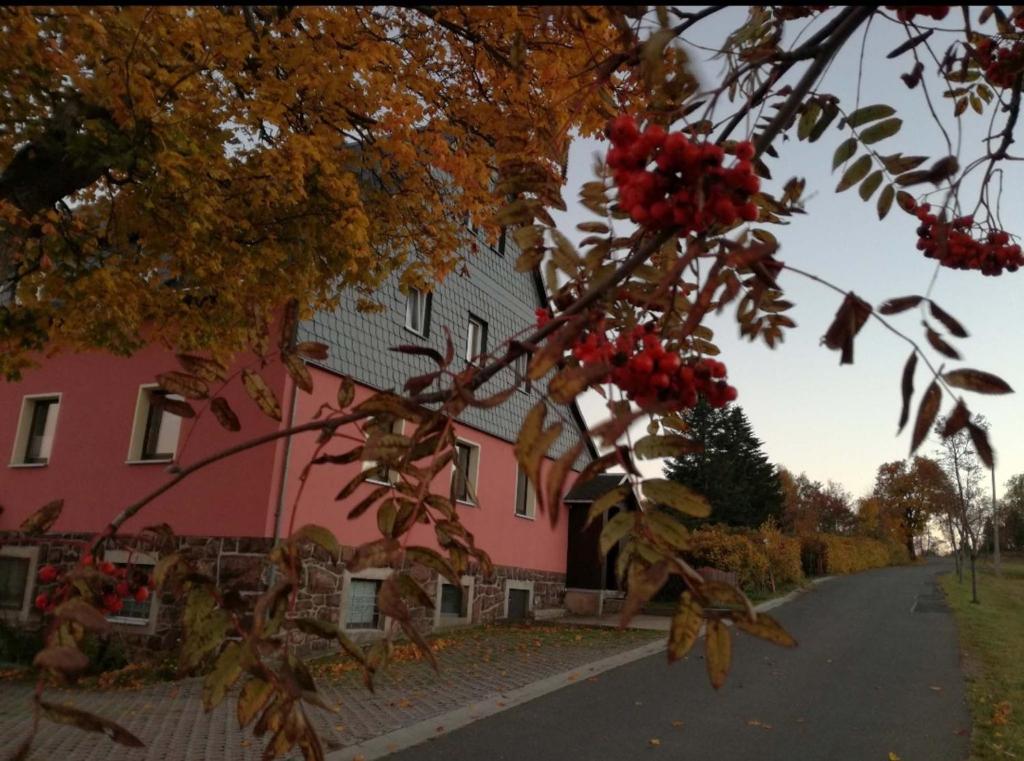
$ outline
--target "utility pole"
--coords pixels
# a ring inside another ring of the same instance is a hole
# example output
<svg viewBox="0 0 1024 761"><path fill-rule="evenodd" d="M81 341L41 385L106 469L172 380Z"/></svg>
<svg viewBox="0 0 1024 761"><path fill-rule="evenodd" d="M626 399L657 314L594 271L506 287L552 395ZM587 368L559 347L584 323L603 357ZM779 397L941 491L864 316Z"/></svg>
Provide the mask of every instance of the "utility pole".
<svg viewBox="0 0 1024 761"><path fill-rule="evenodd" d="M999 518L998 503L996 497L996 482L994 464L991 470L992 478L992 492L993 536L994 546L993 563L996 576L1001 576L1000 557L999 522Z"/></svg>

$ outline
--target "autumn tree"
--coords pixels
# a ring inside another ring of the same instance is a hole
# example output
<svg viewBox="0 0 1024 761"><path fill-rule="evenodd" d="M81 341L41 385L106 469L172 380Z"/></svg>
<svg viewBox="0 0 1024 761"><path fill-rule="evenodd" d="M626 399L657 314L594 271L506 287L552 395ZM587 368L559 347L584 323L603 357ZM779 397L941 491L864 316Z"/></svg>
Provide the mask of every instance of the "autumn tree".
<svg viewBox="0 0 1024 761"><path fill-rule="evenodd" d="M94 550L161 494L220 458L311 430L344 450L315 458L309 468L372 459L402 477L357 505L380 518L381 539L354 549L354 568L414 561L454 580L472 563L486 572L489 560L445 496L429 493L430 479L451 461L455 445L452 422L466 407L501 405L515 387L479 398L480 387L526 357L515 384L550 377L549 392L524 418L515 455L552 520L576 450L542 470L541 462L564 424L547 409L592 389L604 395L609 416L590 431L607 452L584 470L581 479L622 466L641 505L607 520L600 544L619 547L616 571L628 585L625 622L674 575L685 582L668 640L670 661L685 656L703 632L708 679L720 688L730 668L732 627L786 646L796 644L769 615L756 613L742 591L703 579L683 558L688 536L663 511L704 519L709 502L686 483L642 476L633 459L689 456L702 450L685 418L701 399L718 410L738 399L707 318L729 311L742 337L776 348L795 327L785 289L793 277L807 277L836 294L837 313L824 332L824 346L850 365L864 324L876 320L910 349L900 377L900 431L910 423L910 455L919 450L944 406L954 406L939 434L967 437L982 464L993 467L988 435L956 392L1009 393L1006 381L973 367L946 368L968 331L923 285L921 294L864 296L780 259L779 225L806 230L805 185L789 149L798 142L829 144L839 194L853 190L882 217L905 214L908 255L981 276L1013 274L1024 262L1013 231L1004 229L996 187L1011 180L1024 72L1023 13L996 8L752 6L742 23L711 41L721 72L705 83L691 58L710 18L726 9L395 7L14 8L0 11L5 46L0 47L0 370L13 378L40 352L71 346L127 352L153 340L181 350L181 368L160 376L165 389L186 397L181 414L211 412L229 429L234 418L213 398L223 383L239 382L269 416L281 411L255 369L229 381L223 364L235 349L253 348L261 363L283 362L301 389L310 385L300 356L323 357L327 346L295 343L296 320L342 297L372 301L374 288L388 272L401 269L403 286L424 286L457 269L463 219L515 241L522 273L540 271L553 304L530 330L498 339L469 369L453 366L454 347L426 353L437 369L358 404L346 383L318 417L177 468L162 487L121 508L87 546ZM235 615L212 580L180 558L162 560L157 579L195 602L185 648L216 661L205 691L209 708L245 673L246 722L271 733L266 756L280 756L297 745L307 759L324 755L304 706L317 700L314 682L288 645L286 616L303 574L302 541L338 553L338 540L322 526L299 527L270 553L276 581L247 616ZM59 676L82 668L81 633L101 619L104 570L82 562L50 616L39 669ZM581 224L578 247L554 223L569 136L575 133L609 140L580 199L593 216ZM907 38L878 57L892 62L889 79L862 83L855 102L835 96L832 63L842 50L863 45L883 23ZM379 607L433 658L410 622L409 605L429 597L412 577L397 575L381 585ZM919 98L948 140L938 155L919 155L898 107ZM112 721L46 700L40 681L35 714L139 744ZM304 631L336 641L358 660L368 683L388 663L389 644L357 649L329 622L303 621ZM937 488L918 492L894 467L891 479L909 543ZM948 139L947 127L981 115L988 127L981 142ZM405 547L408 531L419 522L436 527L437 547ZM25 534L45 532L61 510L57 501L24 522ZM366 440L345 439L349 424L361 425ZM410 436L393 434L398 419L413 423Z"/></svg>
<svg viewBox="0 0 1024 761"><path fill-rule="evenodd" d="M917 456L912 459L885 463L879 466L872 495L879 503L880 511L895 517L900 528L901 540L905 545L911 558L916 556L916 539L925 532L932 516L940 515L949 510L954 496L950 480L936 461L928 458Z"/></svg>
<svg viewBox="0 0 1024 761"><path fill-rule="evenodd" d="M970 431L961 429L943 437L937 455L938 461L954 489L953 498L946 507L947 524L955 542L954 547L961 555L961 573L959 577L962 582L962 562L970 560L972 602L978 603L976 571L976 562L982 547L986 514L984 484L984 467L973 447ZM955 420L951 417L937 421L936 431L940 434L955 425ZM987 430L987 421L979 415L974 424L981 430Z"/></svg>
<svg viewBox="0 0 1024 761"><path fill-rule="evenodd" d="M838 534L849 533L855 524L855 518L852 506L852 497L842 485L831 480L824 485L817 481L813 481L804 473L794 477L787 469L780 468L779 475L783 495L782 526L787 532L799 535L821 532Z"/></svg>
<svg viewBox="0 0 1024 761"><path fill-rule="evenodd" d="M1004 494L999 504L1000 538L1002 549L1018 552L1024 551L1024 474L1017 474L1007 481L1004 487Z"/></svg>
<svg viewBox="0 0 1024 761"><path fill-rule="evenodd" d="M665 473L669 479L685 485L703 495L711 505L711 520L735 526L757 527L766 521L780 518L782 503L775 467L771 464L740 405L716 409L702 399L684 418L691 438L700 443L701 451L678 456L667 463Z"/></svg>

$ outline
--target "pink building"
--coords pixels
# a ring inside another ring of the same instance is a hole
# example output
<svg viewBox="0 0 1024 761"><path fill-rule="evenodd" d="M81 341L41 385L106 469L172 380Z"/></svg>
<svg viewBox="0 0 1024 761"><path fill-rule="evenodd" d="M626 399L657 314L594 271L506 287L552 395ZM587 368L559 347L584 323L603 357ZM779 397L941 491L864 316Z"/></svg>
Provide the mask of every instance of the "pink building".
<svg viewBox="0 0 1024 761"><path fill-rule="evenodd" d="M427 358L388 351L401 343L444 347L444 326L450 330L459 352L454 369L531 325L536 307L547 303L539 277L515 272L516 251L507 251L483 245L469 263L469 277L453 276L430 293L402 294L392 280L376 296L389 307L384 313L360 314L348 303L299 325L297 339L321 341L330 347L328 360L307 363L315 381L313 393L301 392L279 365L262 373L284 409L281 424L263 415L235 382L225 395L242 423L242 433L225 432L210 413L183 420L160 407L155 375L178 368L173 354L154 346L125 359L98 353L57 355L28 373L21 382L0 384L0 451L9 459L0 473L0 618L31 624L38 616L32 600L47 587L36 579L40 566L74 564L80 551L71 541L98 532L122 509L167 481L169 464L186 465L244 439L312 419L322 402L335 399L342 375L357 382L357 400L377 390L402 388L406 379L432 369ZM317 446L315 433L263 445L212 465L165 493L123 527L128 536L155 524L168 523L176 533L131 560L142 565L154 563L162 553L185 548L224 585L244 595L264 589L268 578L264 555L292 527L314 522L328 527L349 547L380 537L374 510L351 522L345 516L375 485L365 483L344 501L334 499L340 488L369 463L314 468L298 502L299 474ZM522 417L539 397L535 387L523 389L495 410L469 408L458 418L456 468L437 477L436 493L447 495L456 478L461 520L496 564L495 576L467 575L458 589L435 575L419 577L435 599L435 611L417 611L422 628L509 618L544 617L564 609L570 521L565 517L555 526L537 512L512 450ZM352 634L370 638L386 625L376 606L376 590L391 569L373 569L355 574L311 549L300 607L303 613L338 622ZM169 647L175 635L178 605L166 597L127 603L115 620L120 630ZM576 474L595 456L577 408L562 409L568 424L550 454L555 458L582 439L586 445L575 465ZM60 498L65 502L62 515L45 538L26 538L16 533L23 520L48 501ZM111 541L103 556L115 564L129 561L122 541ZM490 381L480 395L512 385L511 368ZM429 526L416 526L411 543L437 546ZM380 471L370 480L386 482L390 475Z"/></svg>

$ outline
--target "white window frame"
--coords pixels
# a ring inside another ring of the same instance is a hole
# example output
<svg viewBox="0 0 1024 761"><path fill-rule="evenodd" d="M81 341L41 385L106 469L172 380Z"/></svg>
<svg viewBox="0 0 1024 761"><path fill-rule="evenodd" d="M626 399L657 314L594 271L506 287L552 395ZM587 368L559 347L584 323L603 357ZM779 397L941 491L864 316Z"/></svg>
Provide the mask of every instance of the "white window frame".
<svg viewBox="0 0 1024 761"><path fill-rule="evenodd" d="M380 626L376 628L348 628L347 619L351 601L352 581L385 581L394 573L394 569L388 568L368 568L353 574L346 570L343 574L341 602L339 608L339 628L349 636L352 640L358 642L383 638L391 623L391 618L380 612Z"/></svg>
<svg viewBox="0 0 1024 761"><path fill-rule="evenodd" d="M534 609L534 582L531 580L506 580L505 585L503 618L507 620L509 616L510 598L510 590L525 590L529 591L527 608L528 618Z"/></svg>
<svg viewBox="0 0 1024 761"><path fill-rule="evenodd" d="M409 287L406 302L405 329L419 336L426 338L429 334L429 328L432 305L432 293L428 291L422 291L414 287ZM414 316L419 322L419 330L415 326Z"/></svg>
<svg viewBox="0 0 1024 761"><path fill-rule="evenodd" d="M15 621L24 622L28 620L32 612L33 606L33 594L38 571L39 546L13 546L9 545L0 547L0 557L28 558L29 563L22 603L22 607L17 610L9 609L0 611L0 621Z"/></svg>
<svg viewBox="0 0 1024 761"><path fill-rule="evenodd" d="M536 520L536 491L533 487L521 466L517 462L514 511L514 515L518 518L530 520ZM524 514L518 511L520 499L520 488L526 489L526 508L527 512Z"/></svg>
<svg viewBox="0 0 1024 761"><path fill-rule="evenodd" d="M174 462L177 458L177 452L181 438L181 429L184 419L180 418L178 433L175 443L174 452L171 458L160 458L144 459L143 455L148 417L151 406L152 391L161 389L158 384L142 384L139 388L136 402L129 447L126 464L139 465L164 465ZM172 399L181 400L180 396L168 395Z"/></svg>
<svg viewBox="0 0 1024 761"><path fill-rule="evenodd" d="M481 451L481 447L478 443L461 438L456 438L456 445L464 445L470 449L469 471L467 479L468 483L468 500L456 499L456 503L471 506L479 506L478 486L479 482L479 470ZM458 458L454 457L452 462L451 477L454 481Z"/></svg>
<svg viewBox="0 0 1024 761"><path fill-rule="evenodd" d="M443 615L441 611L442 591L445 585L452 586L449 579L438 573L435 592L434 627L436 629L468 625L472 623L475 598L475 576L466 575L460 576L460 585L463 590L466 616L453 616Z"/></svg>
<svg viewBox="0 0 1024 761"><path fill-rule="evenodd" d="M62 394L58 392L25 395L22 400L9 467L31 468L46 467L52 461L53 445L56 440L62 400ZM35 406L38 401L56 400L56 409L52 412L54 419L49 451L45 462L26 462L25 458Z"/></svg>
<svg viewBox="0 0 1024 761"><path fill-rule="evenodd" d="M487 341L488 325L487 321L475 314L469 312L467 327L466 362L474 363L479 356L487 350ZM474 326L478 329L474 332ZM474 341L474 335L478 340Z"/></svg>
<svg viewBox="0 0 1024 761"><path fill-rule="evenodd" d="M384 481L368 476L366 482L372 484L388 486L394 486L399 482L400 478L399 472L389 467L388 474L388 480ZM403 419L397 419L392 428L392 433L404 435L405 423ZM372 460L362 460L362 471L366 471L377 469L377 462Z"/></svg>
<svg viewBox="0 0 1024 761"><path fill-rule="evenodd" d="M149 598L150 604L149 618L144 619L114 614L107 616L107 620L123 631L155 633L159 609L159 595L152 591ZM102 560L117 565L128 565L155 568L160 556L156 554L130 550L110 549L104 551Z"/></svg>

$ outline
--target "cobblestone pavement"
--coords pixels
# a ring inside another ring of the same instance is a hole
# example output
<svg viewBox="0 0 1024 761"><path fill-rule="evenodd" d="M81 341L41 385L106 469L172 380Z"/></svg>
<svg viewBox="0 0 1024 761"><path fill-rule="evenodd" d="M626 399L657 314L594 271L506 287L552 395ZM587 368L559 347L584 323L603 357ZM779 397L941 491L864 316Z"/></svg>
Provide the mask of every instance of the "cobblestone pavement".
<svg viewBox="0 0 1024 761"><path fill-rule="evenodd" d="M307 712L315 722L328 751L366 740L493 696L499 701L502 693L644 644L664 634L649 631L594 629L553 625L475 627L441 635L431 640L442 667L438 675L406 645L397 647L397 662L376 679L376 693L368 694L351 663L339 659L316 662L312 667L326 704L337 707L338 716L308 705ZM112 744L105 736L43 721L29 759L57 761L158 761L197 761L201 759L248 761L261 758L263 743L237 727L233 697L207 715L201 706L201 680L191 679L126 690L49 689L46 696L52 701L77 706L117 721L147 744L142 750ZM0 683L0 752L4 757L27 733L31 724L30 700L33 684L8 680Z"/></svg>

